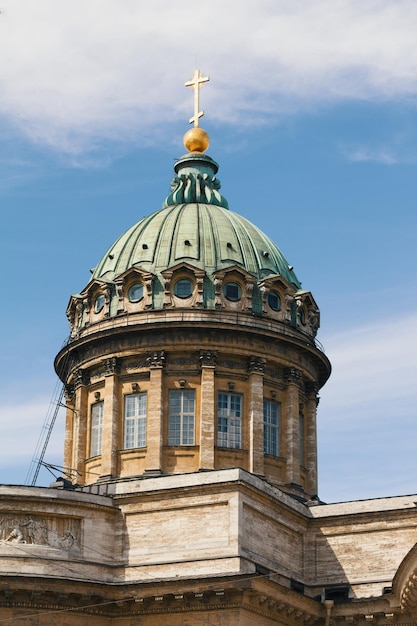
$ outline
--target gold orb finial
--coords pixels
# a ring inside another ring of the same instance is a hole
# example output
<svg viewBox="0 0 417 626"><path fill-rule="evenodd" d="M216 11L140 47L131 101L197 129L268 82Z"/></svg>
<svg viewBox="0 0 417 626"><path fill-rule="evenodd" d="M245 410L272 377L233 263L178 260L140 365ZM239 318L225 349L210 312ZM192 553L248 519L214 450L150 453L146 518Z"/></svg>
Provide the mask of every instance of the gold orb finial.
<svg viewBox="0 0 417 626"><path fill-rule="evenodd" d="M183 140L184 145L186 149L190 152L197 152L202 153L206 151L209 146L209 136L206 131L199 127L193 127L185 133Z"/></svg>

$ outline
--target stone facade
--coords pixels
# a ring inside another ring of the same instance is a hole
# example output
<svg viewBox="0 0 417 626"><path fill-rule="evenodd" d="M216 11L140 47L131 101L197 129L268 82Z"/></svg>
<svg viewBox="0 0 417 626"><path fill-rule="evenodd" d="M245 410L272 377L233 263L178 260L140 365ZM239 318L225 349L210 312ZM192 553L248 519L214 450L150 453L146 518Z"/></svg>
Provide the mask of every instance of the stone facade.
<svg viewBox="0 0 417 626"><path fill-rule="evenodd" d="M327 611L331 610L331 624L414 624L417 615L412 593L417 565L417 523L416 496L336 504L307 506L245 470L231 469L103 483L74 490L15 487L0 488L1 511L0 561L2 574L0 593L0 617L30 624L190 624L287 624L325 624Z"/></svg>

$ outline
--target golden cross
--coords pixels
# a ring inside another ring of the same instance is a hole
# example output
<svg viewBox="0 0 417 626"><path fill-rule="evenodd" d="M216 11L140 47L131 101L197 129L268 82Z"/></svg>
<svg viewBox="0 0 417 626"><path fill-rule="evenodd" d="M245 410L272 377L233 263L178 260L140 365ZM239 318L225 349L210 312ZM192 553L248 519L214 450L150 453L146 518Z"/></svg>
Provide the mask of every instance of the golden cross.
<svg viewBox="0 0 417 626"><path fill-rule="evenodd" d="M193 87L194 91L194 115L190 118L189 123L194 123L194 127L199 127L199 118L204 115L204 111L199 111L199 95L201 84L210 81L209 77L202 75L199 69L196 69L194 72L193 78L185 83L185 87Z"/></svg>

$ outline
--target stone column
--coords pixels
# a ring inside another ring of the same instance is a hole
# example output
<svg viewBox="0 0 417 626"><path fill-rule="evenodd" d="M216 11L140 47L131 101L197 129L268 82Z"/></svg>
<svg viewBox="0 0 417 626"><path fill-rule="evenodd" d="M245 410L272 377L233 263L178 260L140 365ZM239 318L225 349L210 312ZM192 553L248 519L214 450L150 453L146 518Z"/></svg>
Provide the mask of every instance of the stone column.
<svg viewBox="0 0 417 626"><path fill-rule="evenodd" d="M75 440L74 431L75 426L77 423L75 408L74 404L75 402L75 392L74 385L65 385L65 402L66 408L66 424L65 429L63 462L64 468L73 469L73 445ZM72 482L77 482L77 476L71 476Z"/></svg>
<svg viewBox="0 0 417 626"><path fill-rule="evenodd" d="M89 455L87 448L88 401L87 385L89 384L89 376L87 371L80 368L76 371L74 378L75 400L74 406L75 416L73 451L73 458L72 469L77 470L77 482L84 485L85 477L85 460Z"/></svg>
<svg viewBox="0 0 417 626"><path fill-rule="evenodd" d="M264 475L264 452L263 448L264 444L263 407L263 379L265 364L265 359L255 356L251 356L248 363L249 381L249 404L248 408L249 422L249 471L259 475Z"/></svg>
<svg viewBox="0 0 417 626"><path fill-rule="evenodd" d="M100 480L115 478L118 470L117 465L117 454L120 447L120 431L123 420L123 416L121 411L119 411L119 387L118 383L119 361L115 356L104 360L105 370L105 385L103 394L100 399L104 401L103 410L103 423L101 465L101 473Z"/></svg>
<svg viewBox="0 0 417 626"><path fill-rule="evenodd" d="M165 351L157 351L148 357L147 361L150 369L150 382L148 400L147 431L147 442L146 473L159 474L162 472L162 455L163 433L163 369L166 360Z"/></svg>
<svg viewBox="0 0 417 626"><path fill-rule="evenodd" d="M214 469L215 428L216 420L215 386L214 384L217 353L213 352L200 351L201 379L200 420L200 469Z"/></svg>
<svg viewBox="0 0 417 626"><path fill-rule="evenodd" d="M306 462L307 476L306 491L308 495L312 497L318 495L317 460L317 443L316 420L318 401L318 383L311 382L306 384L307 399L305 415L307 421L306 426Z"/></svg>
<svg viewBox="0 0 417 626"><path fill-rule="evenodd" d="M301 381L301 372L296 368L290 367L284 369L284 380L287 385L286 397L284 405L283 417L284 419L283 428L286 456L286 483L289 485L297 485L301 486L299 436L299 384Z"/></svg>

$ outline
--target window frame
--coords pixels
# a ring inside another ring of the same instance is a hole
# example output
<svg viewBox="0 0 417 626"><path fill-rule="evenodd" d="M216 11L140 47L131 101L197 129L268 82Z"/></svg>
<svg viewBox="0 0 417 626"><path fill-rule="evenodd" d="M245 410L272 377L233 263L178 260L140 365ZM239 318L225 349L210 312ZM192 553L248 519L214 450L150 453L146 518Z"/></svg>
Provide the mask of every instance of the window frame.
<svg viewBox="0 0 417 626"><path fill-rule="evenodd" d="M193 295L195 287L195 283L193 279L188 276L180 276L175 282L173 286L173 293L176 297L182 299L180 300L185 300L189 298ZM188 283L190 291L185 296L178 292L178 287L181 283Z"/></svg>
<svg viewBox="0 0 417 626"><path fill-rule="evenodd" d="M100 313L104 309L106 302L106 298L105 294L101 293L100 293L96 295L94 302L94 312L96 315Z"/></svg>
<svg viewBox="0 0 417 626"><path fill-rule="evenodd" d="M135 304L142 301L144 298L145 293L145 289L144 285L141 281L137 281L132 283L129 287L127 291L129 303ZM132 290L136 288L140 288L141 289L141 293L140 297L136 298L132 298Z"/></svg>
<svg viewBox="0 0 417 626"><path fill-rule="evenodd" d="M233 449L239 450L243 449L243 394L233 392L219 391L217 395L217 447ZM233 414L237 408L233 406L234 402L238 399L238 415ZM221 402L227 406L220 407Z"/></svg>
<svg viewBox="0 0 417 626"><path fill-rule="evenodd" d="M281 452L280 448L281 446L281 403L275 400L267 398L264 398L263 403L263 418L264 440L264 454L276 457L279 457ZM272 415L271 409L276 409L276 416ZM275 423L272 421L275 419Z"/></svg>
<svg viewBox="0 0 417 626"><path fill-rule="evenodd" d="M104 403L102 400L91 405L90 432L90 457L100 456L102 453L103 433ZM99 413L96 415L96 411Z"/></svg>
<svg viewBox="0 0 417 626"><path fill-rule="evenodd" d="M235 280L229 280L223 284L223 294L226 299L231 302L239 302L242 298L243 293L243 289L241 284ZM233 288L237 288L237 297L232 297L227 293L230 288Z"/></svg>
<svg viewBox="0 0 417 626"><path fill-rule="evenodd" d="M127 450L146 447L147 437L147 394L146 390L141 392L132 393L124 395L124 428L123 441L124 449ZM128 404L130 400L135 400L133 414L128 416ZM144 403L144 407L140 405Z"/></svg>
<svg viewBox="0 0 417 626"><path fill-rule="evenodd" d="M282 307L281 296L276 289L271 289L268 294L267 299L268 306L269 306L272 311L276 312L280 312ZM272 298L276 297L274 298L276 298L278 305L277 307L273 306L271 303Z"/></svg>
<svg viewBox="0 0 417 626"><path fill-rule="evenodd" d="M304 413L300 409L298 418L299 422L299 461L301 466L305 466L305 418Z"/></svg>
<svg viewBox="0 0 417 626"><path fill-rule="evenodd" d="M196 401L196 389L169 389L168 406L168 445L173 446L195 446L195 423ZM178 404L174 405L174 398L180 399ZM190 401L190 405L186 404Z"/></svg>

